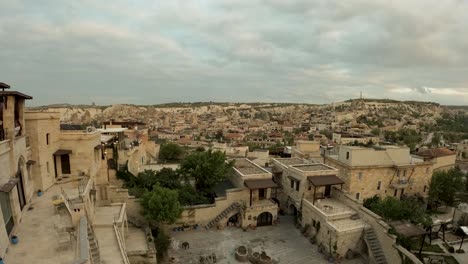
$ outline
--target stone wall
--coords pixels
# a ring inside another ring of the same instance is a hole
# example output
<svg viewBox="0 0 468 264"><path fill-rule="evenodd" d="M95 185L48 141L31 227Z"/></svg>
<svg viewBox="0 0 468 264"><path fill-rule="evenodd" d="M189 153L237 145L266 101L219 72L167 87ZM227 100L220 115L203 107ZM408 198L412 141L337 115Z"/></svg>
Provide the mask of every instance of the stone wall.
<svg viewBox="0 0 468 264"><path fill-rule="evenodd" d="M342 202L353 209L358 212L360 218L373 228L381 246L383 250L388 263L393 263L397 264L401 263L401 258L399 252L397 248L396 240L396 236L392 235L388 233L390 226L383 221L381 217L364 207L363 207L361 202L353 198L349 195L335 188L332 191L332 197Z"/></svg>
<svg viewBox="0 0 468 264"><path fill-rule="evenodd" d="M304 201L302 209L302 225L303 227L308 224L312 230L312 235L316 235L317 243L318 245L322 244L325 248L327 252L332 248L332 252L334 252L334 247L336 244L336 253L344 257L348 250L352 250L354 252L359 252L360 250L362 233L362 227L357 228L344 231L339 231L330 225L326 216L324 215L311 205L309 201Z"/></svg>
<svg viewBox="0 0 468 264"><path fill-rule="evenodd" d="M326 160L325 158L325 163L339 169L338 175L345 183L342 188L350 193L356 199L359 192L359 200L363 200L378 194L383 197L388 196L395 196L395 190L390 183L395 183L402 179L404 170L400 169L400 175L398 178L396 168L385 166L373 166L351 167L344 164L328 157ZM432 175L432 163L424 163L422 164L416 164L406 170L406 179L409 179L413 183L408 184L404 191L404 194L418 194L422 196L427 196L428 189L424 187L429 185L429 181ZM401 188L396 192L396 197L401 197ZM380 189L378 189L379 183L380 181Z"/></svg>

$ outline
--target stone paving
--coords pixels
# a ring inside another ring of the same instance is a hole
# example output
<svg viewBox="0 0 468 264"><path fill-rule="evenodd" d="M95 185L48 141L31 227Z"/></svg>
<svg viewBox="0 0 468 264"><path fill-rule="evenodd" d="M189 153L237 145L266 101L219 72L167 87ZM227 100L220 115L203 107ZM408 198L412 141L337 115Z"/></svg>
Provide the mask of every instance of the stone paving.
<svg viewBox="0 0 468 264"><path fill-rule="evenodd" d="M173 232L170 235L173 240L172 246L169 252L169 258L173 257L175 260L171 263L181 263L186 264L195 263L199 263L200 256L207 256L215 253L217 258L217 263L229 264L240 263L235 260L234 253L235 248L241 245L245 245L253 250L258 252L265 251L276 263L287 264L302 264L307 263L322 264L329 263L317 250L317 246L312 244L294 227L292 218L288 216L281 216L280 219L281 224L277 226L259 227L254 230L249 230L245 232L240 228L230 227L220 231L212 229L208 231L204 230L197 231ZM340 263L351 264L360 264L364 262L360 259L344 260ZM186 241L190 244L190 249L182 249L181 244Z"/></svg>

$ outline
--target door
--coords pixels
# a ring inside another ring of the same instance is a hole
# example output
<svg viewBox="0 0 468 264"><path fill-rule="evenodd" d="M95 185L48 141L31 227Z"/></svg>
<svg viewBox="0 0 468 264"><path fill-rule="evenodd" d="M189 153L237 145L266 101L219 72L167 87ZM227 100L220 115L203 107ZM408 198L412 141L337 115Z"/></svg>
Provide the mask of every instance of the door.
<svg viewBox="0 0 468 264"><path fill-rule="evenodd" d="M9 197L9 193L1 192L0 193L0 201L1 209L3 213L3 215L5 226L7 233L7 235L10 235L12 230L13 230L14 224L10 202Z"/></svg>
<svg viewBox="0 0 468 264"><path fill-rule="evenodd" d="M326 187L325 185L325 191L324 196L326 197L330 197L331 195L331 185L327 185Z"/></svg>
<svg viewBox="0 0 468 264"><path fill-rule="evenodd" d="M22 210L24 207L26 203L26 201L24 191L23 179L23 175L21 169L22 168L19 168L17 174L17 176L19 180L17 186L18 196L20 208Z"/></svg>
<svg viewBox="0 0 468 264"><path fill-rule="evenodd" d="M69 155L61 155L61 160L62 174L71 174L70 163Z"/></svg>
<svg viewBox="0 0 468 264"><path fill-rule="evenodd" d="M257 219L257 226L265 226L272 225L272 214L268 212L264 212L260 214Z"/></svg>

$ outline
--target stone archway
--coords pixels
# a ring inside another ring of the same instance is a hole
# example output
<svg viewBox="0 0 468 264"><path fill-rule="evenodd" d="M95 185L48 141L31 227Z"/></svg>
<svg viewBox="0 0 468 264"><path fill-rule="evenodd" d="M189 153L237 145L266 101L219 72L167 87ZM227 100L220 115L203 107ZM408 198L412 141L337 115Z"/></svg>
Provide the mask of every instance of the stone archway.
<svg viewBox="0 0 468 264"><path fill-rule="evenodd" d="M257 221L257 226L267 226L272 225L273 219L273 215L269 212L264 212L259 215L258 214Z"/></svg>
<svg viewBox="0 0 468 264"><path fill-rule="evenodd" d="M291 215L297 216L298 212L298 211L295 205L294 204L290 204L289 208L289 212L287 212Z"/></svg>
<svg viewBox="0 0 468 264"><path fill-rule="evenodd" d="M26 204L25 187L24 181L25 173L25 162L23 157L21 156L18 161L18 166L16 174L16 178L18 178L17 189L20 208L22 210Z"/></svg>

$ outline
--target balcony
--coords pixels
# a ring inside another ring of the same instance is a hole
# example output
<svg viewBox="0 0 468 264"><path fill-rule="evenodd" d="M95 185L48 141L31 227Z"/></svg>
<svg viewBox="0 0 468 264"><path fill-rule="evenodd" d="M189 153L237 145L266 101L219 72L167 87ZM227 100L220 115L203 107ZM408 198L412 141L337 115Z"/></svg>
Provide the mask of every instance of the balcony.
<svg viewBox="0 0 468 264"><path fill-rule="evenodd" d="M400 178L402 179L396 179L390 183L390 187L396 189L403 189L409 187L413 185L413 180L404 178Z"/></svg>
<svg viewBox="0 0 468 264"><path fill-rule="evenodd" d="M268 210L277 208L279 206L271 199L261 199L263 200L254 201L250 207L250 209L255 210ZM248 208L247 210L249 210Z"/></svg>

